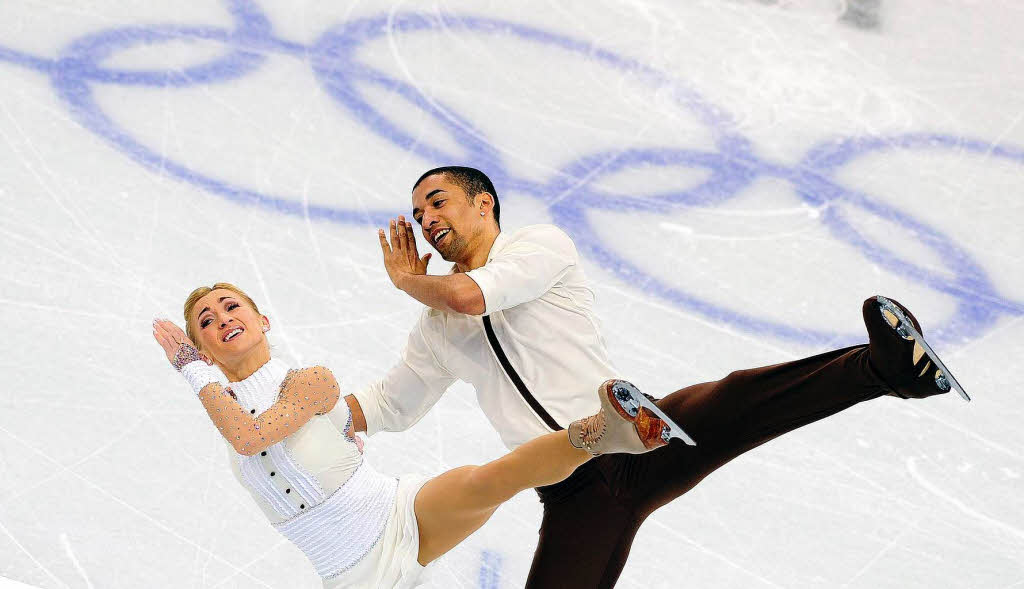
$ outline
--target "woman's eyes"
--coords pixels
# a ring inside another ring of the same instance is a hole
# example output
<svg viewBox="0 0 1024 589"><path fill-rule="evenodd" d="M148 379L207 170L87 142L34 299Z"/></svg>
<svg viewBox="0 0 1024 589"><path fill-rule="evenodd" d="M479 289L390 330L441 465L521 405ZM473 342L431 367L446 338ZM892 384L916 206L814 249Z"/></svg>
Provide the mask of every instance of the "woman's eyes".
<svg viewBox="0 0 1024 589"><path fill-rule="evenodd" d="M226 310L229 311L233 310L239 307L239 304L230 301L226 307ZM212 318L207 317L200 322L200 327L204 328L212 322Z"/></svg>

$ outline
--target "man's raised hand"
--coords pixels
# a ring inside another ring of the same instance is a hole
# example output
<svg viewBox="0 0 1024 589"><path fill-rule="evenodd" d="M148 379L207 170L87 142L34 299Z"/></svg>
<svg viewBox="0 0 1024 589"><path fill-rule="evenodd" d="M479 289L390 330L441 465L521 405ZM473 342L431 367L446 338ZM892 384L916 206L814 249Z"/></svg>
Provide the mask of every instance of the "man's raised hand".
<svg viewBox="0 0 1024 589"><path fill-rule="evenodd" d="M401 280L407 275L422 275L426 274L427 265L431 256L430 252L419 258L414 230L411 224L405 221L404 216L400 216L396 219L389 222L390 242L383 229L378 229L378 234L384 259L384 263L390 279L397 288L402 289Z"/></svg>

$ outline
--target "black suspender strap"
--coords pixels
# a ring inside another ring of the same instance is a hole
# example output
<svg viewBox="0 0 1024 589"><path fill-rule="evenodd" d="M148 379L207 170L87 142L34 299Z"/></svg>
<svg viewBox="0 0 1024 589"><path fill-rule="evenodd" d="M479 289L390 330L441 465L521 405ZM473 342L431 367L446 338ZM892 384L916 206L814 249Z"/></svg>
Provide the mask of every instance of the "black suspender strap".
<svg viewBox="0 0 1024 589"><path fill-rule="evenodd" d="M488 341L494 353L505 372L521 395L531 408L544 422L552 430L560 430L564 429L551 417L530 392L509 361L495 335L489 316L483 316L483 323Z"/></svg>

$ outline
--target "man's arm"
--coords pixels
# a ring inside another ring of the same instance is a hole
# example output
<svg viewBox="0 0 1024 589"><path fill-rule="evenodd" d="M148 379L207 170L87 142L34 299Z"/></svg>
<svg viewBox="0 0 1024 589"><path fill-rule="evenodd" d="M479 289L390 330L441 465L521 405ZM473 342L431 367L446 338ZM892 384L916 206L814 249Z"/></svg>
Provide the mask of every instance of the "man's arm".
<svg viewBox="0 0 1024 589"><path fill-rule="evenodd" d="M578 254L572 241L563 231L552 225L540 225L525 229L486 264L464 274L476 283L482 294L485 307L481 314L491 314L539 298L556 286L578 264Z"/></svg>
<svg viewBox="0 0 1024 589"><path fill-rule="evenodd" d="M428 307L441 311L465 314L481 314L485 310L483 293L474 281L461 273L442 276L427 275L426 270L431 254L419 257L413 227L400 216L397 220L390 220L390 243L383 230L378 231L386 270L394 285Z"/></svg>
<svg viewBox="0 0 1024 589"><path fill-rule="evenodd" d="M361 432L365 432L367 428L365 417L360 406L358 401L354 395L346 395L344 399L351 413L352 419L352 433Z"/></svg>
<svg viewBox="0 0 1024 589"><path fill-rule="evenodd" d="M397 229L395 221L391 221L391 246L382 229L379 234L386 269L394 285L430 308L442 311L473 315L490 314L540 297L562 279L578 262L578 254L572 241L563 231L552 225L534 227L507 246L494 258L485 265L465 273L456 273L444 276L426 275L426 266L430 257L429 253L419 259L412 227L400 217Z"/></svg>
<svg viewBox="0 0 1024 589"><path fill-rule="evenodd" d="M426 310L417 324L411 331L400 361L393 366L383 378L364 389L345 397L346 405L337 407L334 411L351 411L353 432L364 431L370 436L379 431L402 431L414 425L439 399L456 378L446 370L430 345L431 337L430 330L438 328L429 321Z"/></svg>
<svg viewBox="0 0 1024 589"><path fill-rule="evenodd" d="M395 286L423 304L434 309L462 314L478 315L486 311L483 293L475 281L462 273L440 276L405 273L399 276Z"/></svg>

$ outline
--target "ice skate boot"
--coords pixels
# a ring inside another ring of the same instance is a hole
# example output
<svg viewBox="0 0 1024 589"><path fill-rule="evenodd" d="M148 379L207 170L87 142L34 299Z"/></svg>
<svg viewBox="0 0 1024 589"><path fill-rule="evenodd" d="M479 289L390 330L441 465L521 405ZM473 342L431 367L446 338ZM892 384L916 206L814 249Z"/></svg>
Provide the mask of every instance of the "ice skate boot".
<svg viewBox="0 0 1024 589"><path fill-rule="evenodd" d="M905 398L923 398L942 393L955 389L964 400L971 401L969 397L923 337L919 322L905 307L896 301L882 296L868 298L863 304L862 311L869 338L869 349L871 364L892 391L890 395Z"/></svg>
<svg viewBox="0 0 1024 589"><path fill-rule="evenodd" d="M570 441L576 448L583 448L596 456L609 453L623 453L640 454L665 445L674 437L682 440L690 445L694 445L693 440L634 386L629 382L613 379L605 382L597 389L601 403L601 408L598 414L572 422L567 430Z"/></svg>

